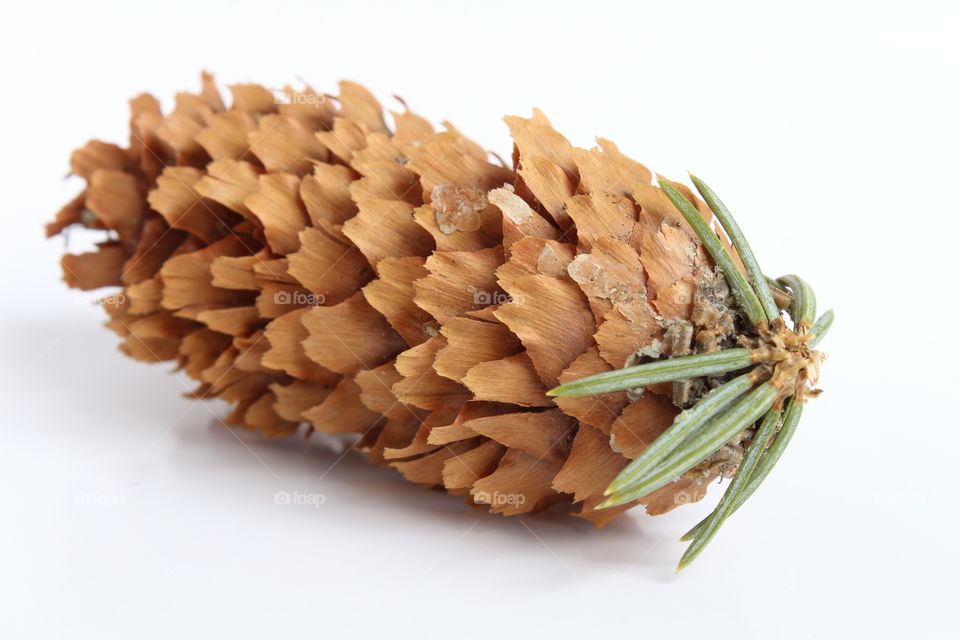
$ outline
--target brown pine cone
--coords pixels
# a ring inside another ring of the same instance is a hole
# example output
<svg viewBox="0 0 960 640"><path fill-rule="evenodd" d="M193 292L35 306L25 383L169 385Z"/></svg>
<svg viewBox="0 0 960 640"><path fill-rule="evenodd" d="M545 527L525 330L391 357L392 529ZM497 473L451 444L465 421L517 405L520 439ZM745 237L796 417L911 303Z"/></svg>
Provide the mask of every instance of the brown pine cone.
<svg viewBox="0 0 960 640"><path fill-rule="evenodd" d="M235 406L225 422L275 438L306 431L359 434L356 449L423 486L439 486L506 515L535 511L555 503L580 503L577 514L600 527L636 503L595 511L609 482L705 390L678 383L657 386L644 393L552 398L544 391L564 382L653 358L714 349L733 338L727 288L696 236L642 165L626 157L607 139L591 150L574 147L536 110L532 118L506 117L515 148L509 166L448 125L441 131L404 107L387 125L381 105L360 85L343 81L338 97L285 89L281 99L259 85L233 85L229 110L208 74L199 94L178 93L175 109L165 116L149 94L133 99L129 147L94 141L73 153L70 169L88 184L46 230L52 236L75 224L106 231L96 252L63 256L67 285L85 290L116 285L124 289L105 306L124 353L144 361L170 360L198 383L197 398L220 397ZM703 497L708 479L726 473L732 453L642 498L648 514L658 514ZM712 214L689 190L677 185L709 221Z"/></svg>

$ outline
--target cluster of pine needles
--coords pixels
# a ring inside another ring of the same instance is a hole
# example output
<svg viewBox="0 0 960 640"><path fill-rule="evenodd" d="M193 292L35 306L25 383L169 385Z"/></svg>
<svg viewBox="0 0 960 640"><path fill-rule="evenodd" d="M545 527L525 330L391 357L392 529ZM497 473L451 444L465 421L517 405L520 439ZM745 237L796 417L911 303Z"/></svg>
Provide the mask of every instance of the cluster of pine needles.
<svg viewBox="0 0 960 640"><path fill-rule="evenodd" d="M816 298L808 283L793 274L773 280L764 275L742 231L725 205L707 185L691 174L692 181L726 232L744 267L745 275L693 204L669 182L660 179L661 188L695 232L725 278L744 317L751 323L763 346L729 348L712 352L668 358L568 382L548 392L555 396L579 396L642 388L648 385L747 371L710 390L693 406L679 414L671 426L620 472L607 488L600 509L624 504L638 499L671 482L709 458L730 441L739 440L746 430L754 430L745 454L717 507L680 539L691 542L678 564L678 572L693 561L713 538L722 524L752 495L773 469L791 440L801 417L805 395L815 395L814 385L823 354L813 350L833 324L832 309L816 319ZM774 287L790 293L789 314L792 326L787 328L773 293Z"/></svg>

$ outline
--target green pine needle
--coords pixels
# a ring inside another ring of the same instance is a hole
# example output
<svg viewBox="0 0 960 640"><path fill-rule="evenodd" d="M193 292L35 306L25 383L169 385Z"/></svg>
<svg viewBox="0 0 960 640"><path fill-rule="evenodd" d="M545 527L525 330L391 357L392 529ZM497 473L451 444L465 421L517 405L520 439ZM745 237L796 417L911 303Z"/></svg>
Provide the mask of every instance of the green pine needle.
<svg viewBox="0 0 960 640"><path fill-rule="evenodd" d="M765 312L767 320L771 322L780 316L780 311L775 302L771 290L752 250L740 227L728 209L711 188L693 174L689 173L690 178L703 198L720 222L738 253L747 271L748 278Z"/></svg>
<svg viewBox="0 0 960 640"><path fill-rule="evenodd" d="M640 498L669 483L710 456L767 412L776 398L778 390L768 382L762 384L730 405L728 409L717 415L703 426L701 430L676 448L668 460L660 464L642 479L619 490L597 507L602 508L623 504Z"/></svg>
<svg viewBox="0 0 960 640"><path fill-rule="evenodd" d="M832 325L834 320L834 311L830 309L820 316L810 329L809 332L815 336L808 344L810 348L815 348L827 333Z"/></svg>
<svg viewBox="0 0 960 640"><path fill-rule="evenodd" d="M757 325L767 322L766 313L757 295L744 275L740 271L714 231L708 225L699 212L678 190L665 180L659 178L659 183L665 194L680 212L696 234L725 277L738 304L753 324Z"/></svg>
<svg viewBox="0 0 960 640"><path fill-rule="evenodd" d="M743 489L739 493L736 497L728 517L742 506L765 480L782 455L794 434L802 414L803 405L791 398L786 403L781 426L772 444L764 451L759 463ZM680 541L688 541L696 537L706 524L708 518L705 518L682 537Z"/></svg>
<svg viewBox="0 0 960 640"><path fill-rule="evenodd" d="M773 409L768 411L756 432L752 442L738 468L734 477L714 511L707 517L703 526L680 560L677 569L677 573L695 559L712 539L726 519L732 514L733 507L740 495L746 487L752 474L757 466L770 438L778 425L782 414L780 410Z"/></svg>
<svg viewBox="0 0 960 640"><path fill-rule="evenodd" d="M705 424L712 417L723 410L732 402L748 391L755 383L753 376L744 374L712 390L702 398L692 407L678 414L671 426L665 431L633 461L619 473L606 490L604 495L610 495L640 480L672 453L676 447Z"/></svg>
<svg viewBox="0 0 960 640"><path fill-rule="evenodd" d="M813 324L816 313L816 298L813 290L808 283L798 276L791 274L779 278L778 282L790 288L792 295L792 302L789 311L795 325L804 322L808 328Z"/></svg>
<svg viewBox="0 0 960 640"><path fill-rule="evenodd" d="M579 396L604 393L632 389L648 385L704 376L716 375L746 368L752 364L750 351L743 348L735 348L714 352L669 358L587 377L561 385L547 392L551 396Z"/></svg>

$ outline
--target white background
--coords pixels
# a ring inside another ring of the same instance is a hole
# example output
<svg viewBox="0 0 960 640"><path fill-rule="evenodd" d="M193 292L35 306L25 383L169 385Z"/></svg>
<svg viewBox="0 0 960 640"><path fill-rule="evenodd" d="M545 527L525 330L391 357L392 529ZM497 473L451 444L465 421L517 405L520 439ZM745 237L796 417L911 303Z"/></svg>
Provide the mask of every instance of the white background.
<svg viewBox="0 0 960 640"><path fill-rule="evenodd" d="M4 89L0 107L2 226L0 249L0 636L5 638L304 637L643 637L752 638L947 637L956 620L957 530L957 276L960 23L956 2L638 3L209 2L85 2L5 5L0 37ZM675 538L710 509L717 496L655 519L635 510L599 533L578 519L548 514L506 520L465 506L460 499L410 486L393 471L371 467L326 437L272 443L219 425L223 406L194 404L180 396L188 381L121 356L92 295L66 290L59 277L62 240L43 241L42 226L80 187L75 179L64 181L70 151L92 137L125 142L128 98L147 89L170 107L175 91L198 88L200 69L215 71L221 84L250 81L278 88L301 79L326 92L342 77L363 82L389 105L394 92L435 123L443 119L507 158L511 145L501 117L539 106L576 145L590 146L595 135L612 138L623 151L673 178L690 168L709 181L739 217L768 273L802 273L839 318L825 343L824 396L811 403L792 446L770 479L687 571L672 574L683 548ZM274 504L277 491L323 494L322 506Z"/></svg>

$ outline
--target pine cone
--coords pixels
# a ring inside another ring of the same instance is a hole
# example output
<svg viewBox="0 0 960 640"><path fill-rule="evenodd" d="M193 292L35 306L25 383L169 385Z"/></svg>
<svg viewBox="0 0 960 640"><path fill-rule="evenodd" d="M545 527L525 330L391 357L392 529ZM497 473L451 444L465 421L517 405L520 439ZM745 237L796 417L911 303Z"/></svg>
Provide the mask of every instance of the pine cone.
<svg viewBox="0 0 960 640"><path fill-rule="evenodd" d="M337 97L286 88L281 99L257 85L232 85L232 106L227 109L210 75L204 75L199 94L179 93L173 111L165 116L149 94L133 99L129 147L94 141L73 153L70 169L88 184L46 229L50 237L75 224L106 231L96 252L62 257L67 285L78 288L123 287L105 306L124 353L147 362L171 360L198 383L196 398L220 397L234 406L226 422L276 438L306 431L360 434L355 447L376 463L393 467L415 484L446 489L509 516L560 503L578 503L578 515L600 527L636 503L656 515L703 497L707 481L736 467L736 448L635 502L596 510L610 481L704 391L703 382L659 384L640 394L622 391L587 397L549 397L545 391L559 384L659 357L714 350L732 343L738 319L727 288L699 239L646 169L602 138L593 150L573 147L538 110L531 118L506 117L515 146L508 166L448 125L440 132L404 106L389 129L381 105L360 85L343 81ZM683 186L674 184L710 221L710 209Z"/></svg>

